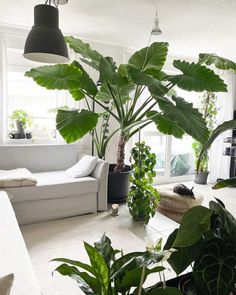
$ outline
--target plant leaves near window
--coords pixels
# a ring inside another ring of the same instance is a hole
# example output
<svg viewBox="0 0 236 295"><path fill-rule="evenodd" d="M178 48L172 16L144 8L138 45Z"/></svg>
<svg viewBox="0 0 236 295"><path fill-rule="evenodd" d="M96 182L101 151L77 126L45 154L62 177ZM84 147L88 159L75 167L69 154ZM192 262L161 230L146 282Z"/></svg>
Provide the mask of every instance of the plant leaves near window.
<svg viewBox="0 0 236 295"><path fill-rule="evenodd" d="M82 59L83 63L85 58L86 60L89 64L91 66L98 70L99 65L100 61L103 56L97 51L92 49L88 43L85 43L81 40L77 38L75 38L71 36L66 36L65 39L66 42L73 51L80 54L84 59Z"/></svg>
<svg viewBox="0 0 236 295"><path fill-rule="evenodd" d="M85 248L90 260L90 262L95 274L96 280L100 287L101 293L102 294L108 294L109 287L110 283L110 276L108 267L105 261L100 253L93 247L85 242L84 243Z"/></svg>
<svg viewBox="0 0 236 295"><path fill-rule="evenodd" d="M154 42L156 43L152 43L149 47L146 47L134 53L130 58L128 62L128 66L133 68L137 70L143 71L143 72L150 69L161 70L166 60L167 55L168 51L168 43L164 42Z"/></svg>
<svg viewBox="0 0 236 295"><path fill-rule="evenodd" d="M185 90L190 91L203 92L201 91L222 92L227 92L227 86L224 82L218 75L214 73L214 71L202 65L195 63L190 63L185 61L175 60L173 63L174 67L180 70L182 74L168 76L168 80L170 81L179 87Z"/></svg>
<svg viewBox="0 0 236 295"><path fill-rule="evenodd" d="M215 54L201 53L200 55L199 53L199 58L198 63L203 64L205 64L209 66L213 64L214 64L215 67L221 70L231 70L236 71L236 63L230 60L219 56Z"/></svg>
<svg viewBox="0 0 236 295"><path fill-rule="evenodd" d="M216 138L222 133L226 131L231 129L236 128L236 120L228 120L230 121L226 121L213 130L210 136L206 142L204 144L201 151L198 159L197 162L196 169L198 173L199 169L199 168L202 158Z"/></svg>
<svg viewBox="0 0 236 295"><path fill-rule="evenodd" d="M56 64L58 65L44 66L38 67L30 70L25 73L25 76L33 78L34 81L39 85L51 90L67 90L76 88L80 85L80 81L81 73L80 69L72 65L64 64Z"/></svg>
<svg viewBox="0 0 236 295"><path fill-rule="evenodd" d="M75 101L79 101L85 98L85 94L78 88L77 89L73 89L69 90L69 91L71 95Z"/></svg>
<svg viewBox="0 0 236 295"><path fill-rule="evenodd" d="M205 246L201 250L199 255L194 264L193 273L194 279L199 289L199 295L201 291L201 293L205 295L227 295L231 294L231 291L235 290L235 274L236 254L236 250L235 245L228 241L216 238L207 242Z"/></svg>
<svg viewBox="0 0 236 295"><path fill-rule="evenodd" d="M205 232L206 233L210 228L210 223L212 212L212 211L205 207L201 206L195 206L187 211L184 215L179 229L176 238L174 242L173 247L187 247L191 246L199 240Z"/></svg>
<svg viewBox="0 0 236 295"><path fill-rule="evenodd" d="M93 96L95 96L96 95L98 91L96 86L95 84L88 74L84 69L80 63L76 61L73 61L73 63L71 65L76 67L80 69L81 73L80 82L80 89L84 90L86 94Z"/></svg>
<svg viewBox="0 0 236 295"><path fill-rule="evenodd" d="M153 287L155 288L151 288L148 292L142 293L142 295L183 295L183 294L179 289L172 287L167 287L163 288L157 287ZM138 293L134 293L135 295Z"/></svg>
<svg viewBox="0 0 236 295"><path fill-rule="evenodd" d="M177 123L169 119L165 116L161 114L156 111L151 111L147 113L147 117L152 119L151 120L156 124L158 130L164 134L173 135L177 138L182 138L185 133L185 131L177 125Z"/></svg>
<svg viewBox="0 0 236 295"><path fill-rule="evenodd" d="M194 108L192 103L187 102L182 98L173 96L172 99L175 103L175 104L170 101L164 97L154 96L158 103L160 108L163 112L163 115L171 121L176 124L188 134L194 138L201 142L205 142L208 138L209 134L206 125L206 123L202 117L202 114L197 110L199 109Z"/></svg>
<svg viewBox="0 0 236 295"><path fill-rule="evenodd" d="M60 133L67 143L71 143L81 138L95 127L98 121L98 114L92 112L87 110L61 110L59 108L57 115L56 121L57 125L57 129Z"/></svg>
<svg viewBox="0 0 236 295"><path fill-rule="evenodd" d="M215 185L211 188L215 190L218 189L224 188L227 187L231 187L236 186L236 177L234 177L224 180L221 181L215 184Z"/></svg>

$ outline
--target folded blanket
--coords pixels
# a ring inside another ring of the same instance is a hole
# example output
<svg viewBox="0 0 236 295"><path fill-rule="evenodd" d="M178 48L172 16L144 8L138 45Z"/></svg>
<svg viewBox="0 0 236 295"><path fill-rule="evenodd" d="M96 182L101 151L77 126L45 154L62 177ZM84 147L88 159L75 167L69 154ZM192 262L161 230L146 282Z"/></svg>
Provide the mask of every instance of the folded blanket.
<svg viewBox="0 0 236 295"><path fill-rule="evenodd" d="M28 169L24 168L17 168L19 169L9 170L0 170L0 187L10 187L29 186L35 185L37 184L37 180Z"/></svg>

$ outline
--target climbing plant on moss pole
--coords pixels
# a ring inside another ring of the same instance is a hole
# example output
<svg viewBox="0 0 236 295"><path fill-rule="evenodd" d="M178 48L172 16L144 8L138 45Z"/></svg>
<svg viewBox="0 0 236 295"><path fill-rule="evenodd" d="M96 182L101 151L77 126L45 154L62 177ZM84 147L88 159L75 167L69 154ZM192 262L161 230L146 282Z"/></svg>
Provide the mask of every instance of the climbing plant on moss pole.
<svg viewBox="0 0 236 295"><path fill-rule="evenodd" d="M45 66L36 68L26 72L26 76L33 78L35 82L44 87L50 89L68 90L76 101L84 99L87 103L87 112L85 117L85 110L68 111L58 110L57 121L57 129L68 143L75 141L94 129L99 115L94 113L90 107L90 100L101 107L108 115L116 120L118 127L104 140L104 149L115 133L119 132L117 159L115 171L120 173L124 168L124 154L126 142L141 129L154 122L160 132L173 135L180 138L186 133L203 143L208 139L209 133L201 114L189 103L179 97L169 97L170 90L176 85L184 90L201 92L206 90L214 92L227 91L227 87L222 79L210 69L198 63L189 63L185 61L174 61L173 65L182 73L175 75L169 75L162 70L168 53L168 42L157 42L134 53L126 64L117 65L111 57L105 57L82 41L73 37L66 37L65 39L71 49L78 55L78 60L66 65ZM95 84L85 70L81 63L88 65L98 72L99 79ZM82 113L86 120L91 118L91 124L82 124ZM142 105L139 99L142 94ZM159 107L160 111L153 111Z"/></svg>

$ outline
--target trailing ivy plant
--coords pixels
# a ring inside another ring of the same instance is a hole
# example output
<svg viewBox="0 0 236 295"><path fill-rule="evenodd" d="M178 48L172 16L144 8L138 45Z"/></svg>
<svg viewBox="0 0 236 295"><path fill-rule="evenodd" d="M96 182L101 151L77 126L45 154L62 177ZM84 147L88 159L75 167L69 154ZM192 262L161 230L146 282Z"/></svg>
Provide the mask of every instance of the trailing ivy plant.
<svg viewBox="0 0 236 295"><path fill-rule="evenodd" d="M169 75L163 71L168 51L168 42L156 42L134 53L126 64L117 65L111 57L104 57L97 51L92 49L89 45L74 37L66 37L65 39L70 48L77 54L78 60L68 64L38 67L26 72L26 76L33 78L36 83L48 89L68 90L76 101L84 99L87 103L91 100L109 114L117 123L118 127L105 139L105 147L115 133L119 134L115 172L122 172L124 168L125 145L129 139L141 129L154 122L160 132L180 138L186 133L202 143L208 139L209 133L206 124L199 111L181 97L175 96L169 97L168 93L176 85L183 90L201 92L205 91L218 92L227 92L227 87L223 80L212 70L199 63L192 63L182 60L174 60L173 65L179 73L173 75ZM64 139L69 143L74 142L93 130L98 123L99 114L89 109L72 109L70 110L58 110L57 119L57 128ZM89 76L82 64L92 67L99 74L99 80L95 83ZM141 96L143 104L139 106L139 100Z"/></svg>
<svg viewBox="0 0 236 295"><path fill-rule="evenodd" d="M128 204L129 210L131 214L135 220L145 220L146 225L148 223L150 218L156 213L157 205L159 201L159 194L157 190L153 186L153 179L156 175L154 168L156 164L156 155L153 153L151 153L151 148L144 143L146 142L137 142L134 147L131 151L131 156L130 160L131 164L131 173L129 178L131 183L130 190L128 196Z"/></svg>
<svg viewBox="0 0 236 295"><path fill-rule="evenodd" d="M217 105L216 107L217 98L216 94L212 92L204 92L201 98L199 111L203 114L203 118L205 121L209 131L212 132L216 124L216 118L218 110ZM197 161L199 157L201 151L203 147L202 143L196 140L194 140L192 146L194 153L196 167L197 165ZM208 168L209 156L207 151L202 158L201 163L199 167L199 171L206 172L208 171Z"/></svg>

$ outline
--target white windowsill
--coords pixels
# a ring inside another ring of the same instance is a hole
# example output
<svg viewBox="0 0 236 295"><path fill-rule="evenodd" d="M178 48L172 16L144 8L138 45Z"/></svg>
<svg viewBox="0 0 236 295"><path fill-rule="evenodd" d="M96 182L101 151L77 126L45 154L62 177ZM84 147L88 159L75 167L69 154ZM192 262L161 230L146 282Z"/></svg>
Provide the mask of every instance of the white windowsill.
<svg viewBox="0 0 236 295"><path fill-rule="evenodd" d="M56 139L9 139L2 144L4 145L65 145L66 143L62 141L60 141Z"/></svg>

